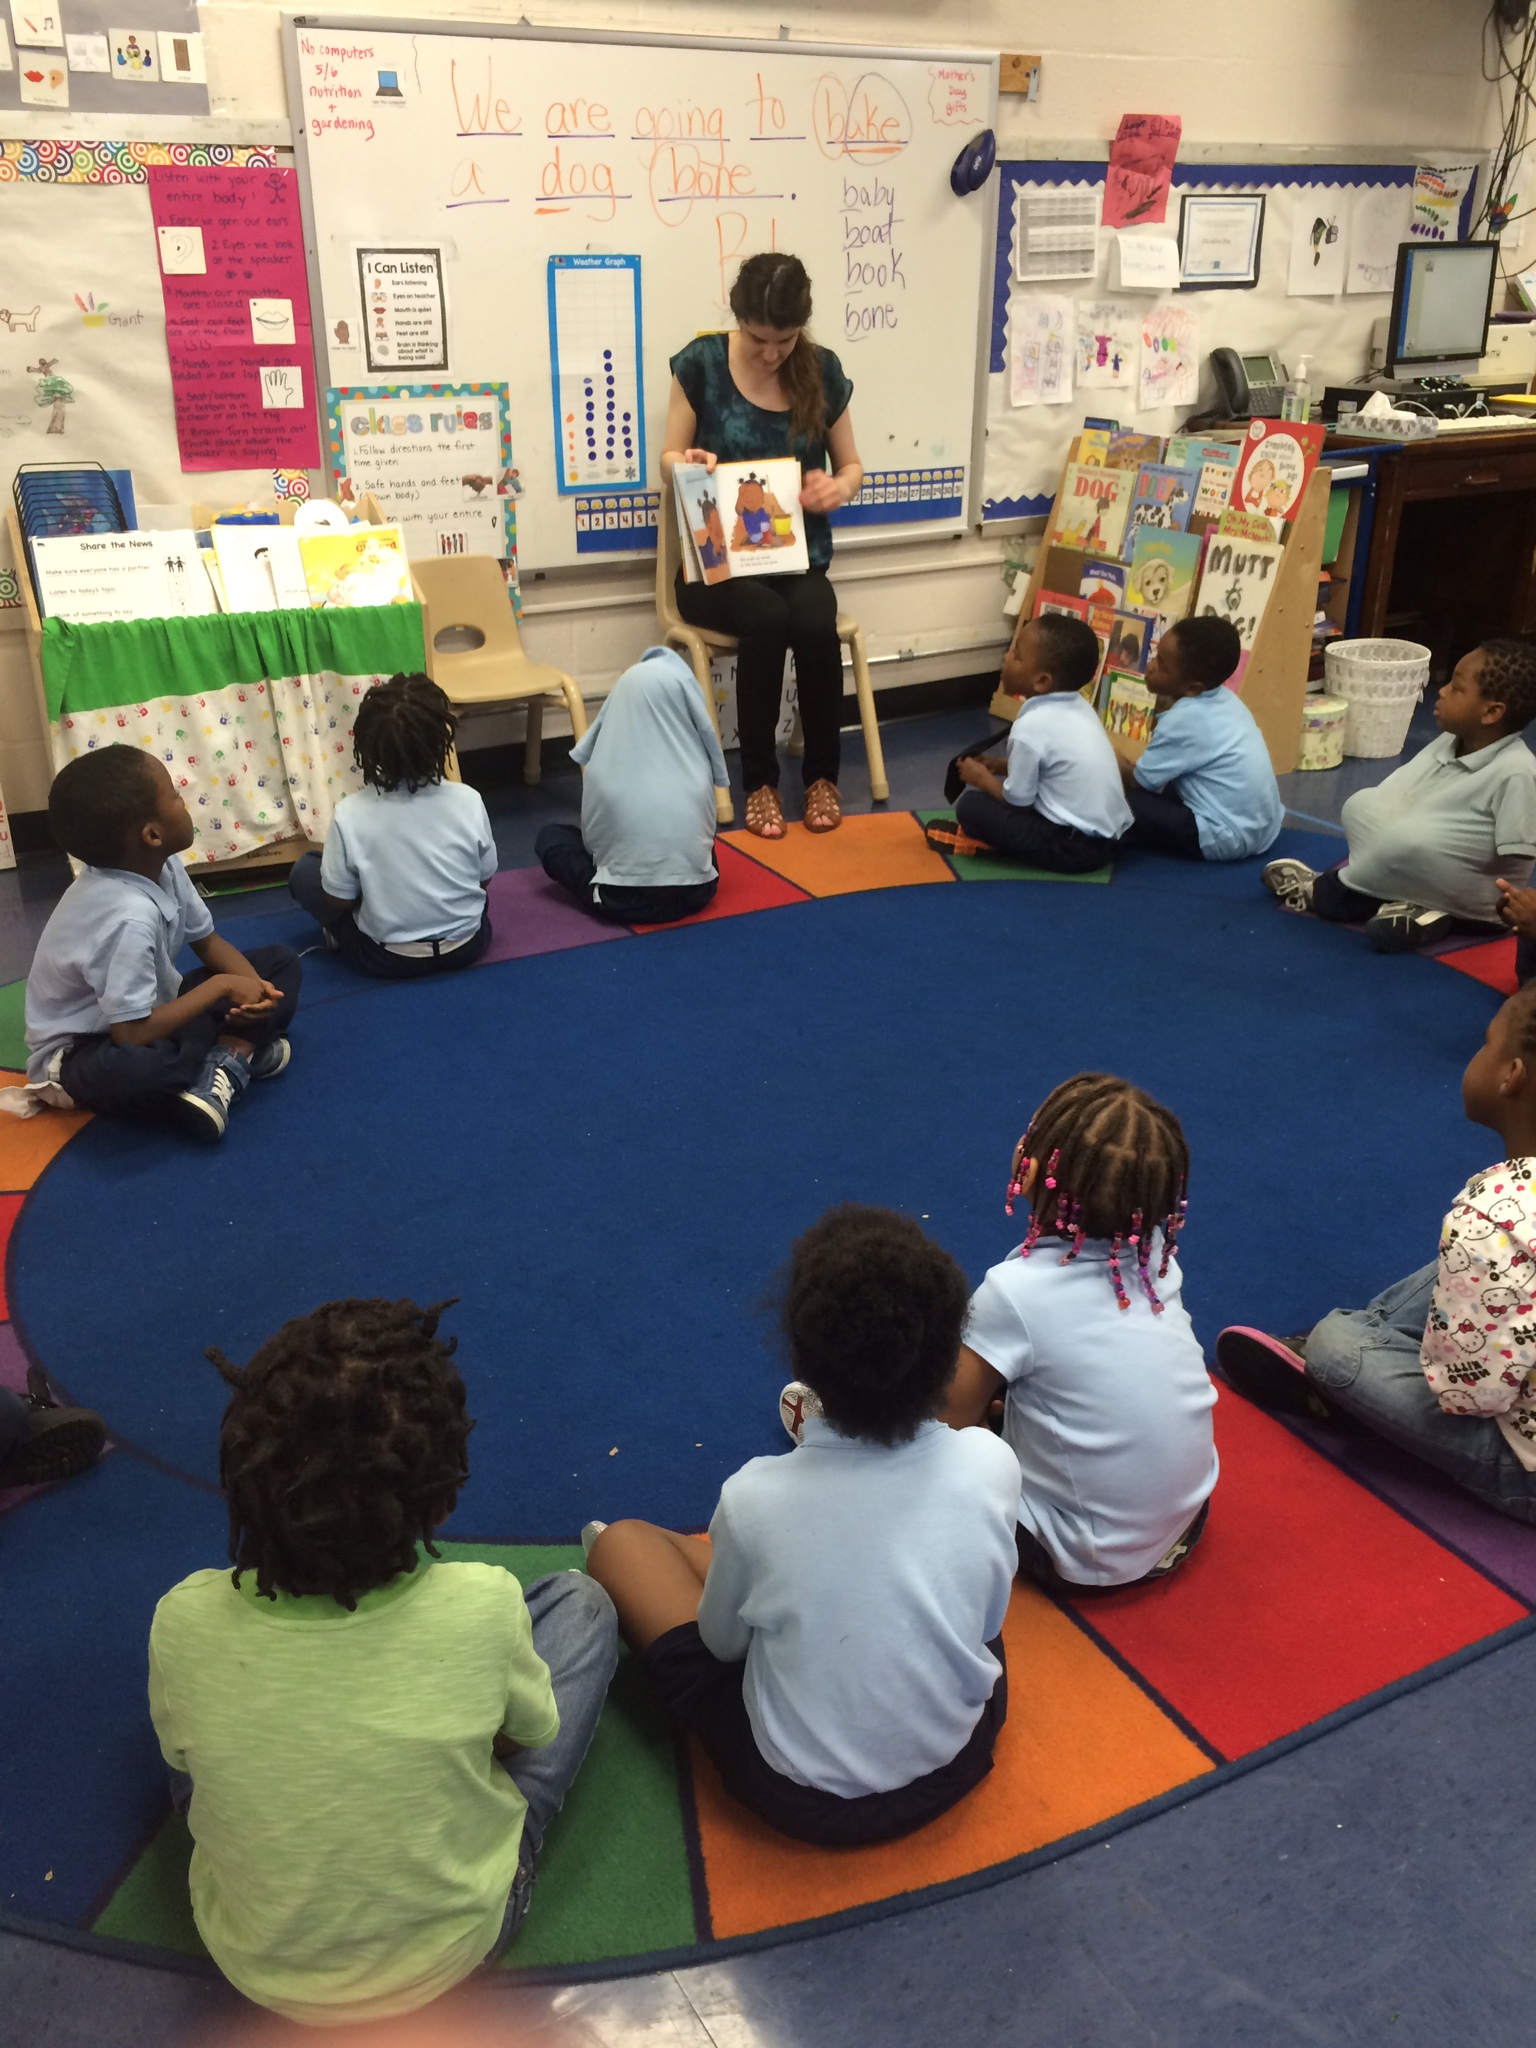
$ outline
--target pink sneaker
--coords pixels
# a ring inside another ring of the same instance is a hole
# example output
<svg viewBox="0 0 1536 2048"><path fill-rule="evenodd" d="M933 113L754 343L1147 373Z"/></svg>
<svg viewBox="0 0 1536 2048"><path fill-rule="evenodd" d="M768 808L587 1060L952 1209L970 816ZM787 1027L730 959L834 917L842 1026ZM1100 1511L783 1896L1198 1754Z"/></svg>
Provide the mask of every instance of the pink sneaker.
<svg viewBox="0 0 1536 2048"><path fill-rule="evenodd" d="M1257 1406L1273 1412L1328 1418L1334 1411L1320 1390L1306 1377L1305 1359L1294 1346L1259 1330L1233 1325L1219 1334L1215 1348L1217 1363L1230 1384Z"/></svg>

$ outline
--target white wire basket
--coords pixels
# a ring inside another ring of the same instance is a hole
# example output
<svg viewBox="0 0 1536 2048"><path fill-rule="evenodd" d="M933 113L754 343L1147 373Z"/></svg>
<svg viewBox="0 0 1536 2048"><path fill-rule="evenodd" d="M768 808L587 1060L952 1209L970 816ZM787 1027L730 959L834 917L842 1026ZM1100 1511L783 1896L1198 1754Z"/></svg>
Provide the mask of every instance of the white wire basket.
<svg viewBox="0 0 1536 2048"><path fill-rule="evenodd" d="M1430 649L1419 643L1395 639L1333 640L1325 651L1327 693L1348 702L1343 749L1346 756L1377 758L1394 756L1403 750L1413 715L1429 675Z"/></svg>

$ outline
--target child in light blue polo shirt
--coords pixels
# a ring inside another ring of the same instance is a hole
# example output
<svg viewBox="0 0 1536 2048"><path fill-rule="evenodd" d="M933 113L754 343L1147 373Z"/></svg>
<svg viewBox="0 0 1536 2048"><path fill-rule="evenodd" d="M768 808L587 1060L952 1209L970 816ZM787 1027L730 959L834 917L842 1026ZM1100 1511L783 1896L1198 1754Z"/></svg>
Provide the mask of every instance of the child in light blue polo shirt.
<svg viewBox="0 0 1536 2048"><path fill-rule="evenodd" d="M305 853L289 877L292 894L323 928L327 945L358 971L383 979L410 979L469 966L482 956L492 936L485 886L497 870L497 852L486 808L478 791L445 776L458 724L449 699L424 673L400 674L374 686L361 700L354 726L354 753L366 786L339 802L321 854Z"/></svg>
<svg viewBox="0 0 1536 2048"><path fill-rule="evenodd" d="M1122 788L1117 758L1095 710L1079 693L1095 680L1100 658L1099 642L1084 620L1047 613L1026 623L1016 634L1002 671L1002 689L1024 700L1008 736L1006 756L962 755L952 766L952 774L967 787L959 794L953 819L936 819L925 829L929 843L944 853L989 847L1034 866L1060 873L1085 873L1105 865L1133 818Z"/></svg>
<svg viewBox="0 0 1536 2048"><path fill-rule="evenodd" d="M85 866L55 908L39 941L26 987L27 1088L35 1096L103 1113L163 1118L205 1143L223 1138L231 1109L254 1079L274 1078L287 1066L291 1052L285 1033L296 1006L302 971L297 954L283 944L257 948L248 958L215 932L212 918L179 856L194 842L193 819L160 760L139 748L118 744L84 754L62 767L50 791L49 824L62 848ZM183 980L176 962L185 945L203 964Z"/></svg>
<svg viewBox="0 0 1536 2048"><path fill-rule="evenodd" d="M1125 840L1128 845L1208 861L1233 861L1265 853L1282 828L1283 806L1266 744L1250 711L1226 684L1242 658L1239 634L1228 619L1199 615L1179 622L1165 630L1146 672L1146 685L1159 697L1160 715L1151 741L1135 763L1121 761L1125 790L1135 821Z"/></svg>
<svg viewBox="0 0 1536 2048"><path fill-rule="evenodd" d="M793 1247L783 1318L795 1369L818 1405L788 1455L756 1458L725 1483L706 1544L639 1521L588 1525L589 1570L615 1600L621 1628L662 1702L704 1746L730 1794L783 1834L831 1847L900 1837L943 1813L985 1777L1008 1703L1001 1636L1014 1570L1018 1467L1007 1447L985 1431L951 1432L937 1418L959 1347L966 1284L956 1264L912 1222L890 1211L849 1204L826 1213Z"/></svg>
<svg viewBox="0 0 1536 2048"><path fill-rule="evenodd" d="M1294 858L1272 861L1263 869L1262 881L1287 908L1337 922L1362 924L1375 951L1411 951L1446 934L1460 921L1495 924L1505 903L1501 884L1525 885L1536 857L1536 763L1523 734L1536 716L1536 640L1496 639L1463 656L1434 702L1439 736L1375 787L1358 791L1342 807L1349 857L1339 870L1318 872Z"/></svg>
<svg viewBox="0 0 1536 2048"><path fill-rule="evenodd" d="M1020 1480L1018 1546L1022 1569L1055 1588L1106 1589L1164 1577L1182 1563L1201 1535L1218 1468L1211 1424L1215 1393L1181 1296L1181 1273L1173 1254L1187 1206L1188 1151L1177 1118L1140 1090L1115 1076L1086 1072L1058 1086L1039 1108L1015 1151L1007 1207L1021 1194L1032 1208L1024 1243L988 1273L974 1295L945 1415L953 1427L975 1435L1003 1396L1002 1432L1017 1458Z"/></svg>

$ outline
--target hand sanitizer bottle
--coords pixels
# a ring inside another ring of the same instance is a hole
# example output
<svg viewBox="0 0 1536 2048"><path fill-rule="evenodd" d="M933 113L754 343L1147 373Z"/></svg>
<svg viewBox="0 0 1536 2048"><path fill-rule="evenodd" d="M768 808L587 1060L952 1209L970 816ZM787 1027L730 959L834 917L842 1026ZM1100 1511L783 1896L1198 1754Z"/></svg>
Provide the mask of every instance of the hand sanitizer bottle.
<svg viewBox="0 0 1536 2048"><path fill-rule="evenodd" d="M1308 377L1309 358L1303 355L1295 372L1284 388L1282 399L1281 418L1285 420L1305 423L1310 417L1311 392Z"/></svg>

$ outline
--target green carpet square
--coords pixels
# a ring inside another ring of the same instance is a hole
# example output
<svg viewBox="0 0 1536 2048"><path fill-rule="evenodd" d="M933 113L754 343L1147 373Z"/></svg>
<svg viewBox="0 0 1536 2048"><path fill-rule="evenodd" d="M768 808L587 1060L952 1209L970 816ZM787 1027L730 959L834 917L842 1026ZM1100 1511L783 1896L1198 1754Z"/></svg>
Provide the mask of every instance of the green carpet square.
<svg viewBox="0 0 1536 2048"><path fill-rule="evenodd" d="M948 862L959 880L966 881L1028 881L1070 883L1107 884L1113 879L1113 862L1107 863L1101 868L1078 874L1065 874L1038 868L996 853L979 856L961 856L936 848ZM914 814L924 826L936 818L948 818L954 815L950 809L919 810Z"/></svg>
<svg viewBox="0 0 1536 2048"><path fill-rule="evenodd" d="M0 1066L10 1070L25 1071L29 1051L24 1036L26 983L24 979L0 986Z"/></svg>
<svg viewBox="0 0 1536 2048"><path fill-rule="evenodd" d="M501 1966L509 1970L587 1962L688 1946L698 1941L671 1727L645 1685L638 1663L624 1652L587 1759L546 1841L528 1917ZM193 1920L188 1885L192 1840L183 1816L169 1814L93 1925L96 1933L184 1953L205 1954ZM525 1585L551 1571L581 1566L580 1546L472 1545L442 1542L443 1558L503 1565Z"/></svg>

